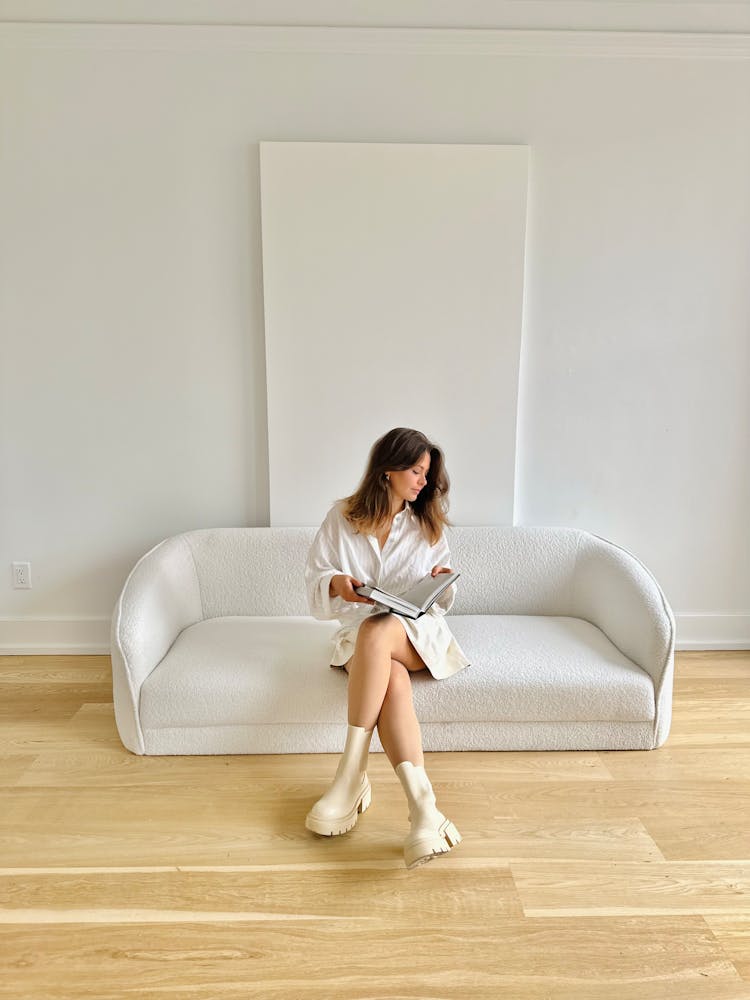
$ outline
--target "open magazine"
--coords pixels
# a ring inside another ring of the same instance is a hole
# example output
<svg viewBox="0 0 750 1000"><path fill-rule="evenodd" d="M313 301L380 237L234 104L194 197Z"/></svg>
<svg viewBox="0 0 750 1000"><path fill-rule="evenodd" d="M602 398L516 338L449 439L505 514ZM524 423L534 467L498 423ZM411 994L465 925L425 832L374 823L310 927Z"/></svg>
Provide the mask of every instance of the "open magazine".
<svg viewBox="0 0 750 1000"><path fill-rule="evenodd" d="M362 596L368 597L398 613L415 620L427 612L440 595L460 576L460 572L440 573L433 577L430 573L408 590L400 595L395 595L381 589L366 585L355 588L355 592Z"/></svg>

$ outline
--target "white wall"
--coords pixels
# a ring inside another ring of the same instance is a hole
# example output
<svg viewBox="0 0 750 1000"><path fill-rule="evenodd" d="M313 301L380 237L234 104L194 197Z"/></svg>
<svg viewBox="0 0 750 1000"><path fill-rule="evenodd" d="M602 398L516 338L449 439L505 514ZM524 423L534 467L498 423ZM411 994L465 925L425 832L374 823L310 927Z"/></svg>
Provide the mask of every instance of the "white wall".
<svg viewBox="0 0 750 1000"><path fill-rule="evenodd" d="M195 527L268 523L268 471L257 143L262 140L523 144L530 147L525 307L519 395L515 523L578 525L628 547L655 573L676 613L680 648L750 645L748 326L750 322L750 40L744 36L452 32L42 23L0 25L0 337L0 568L0 650L12 651L107 650L108 619L127 572L141 553L167 535ZM12 560L31 560L33 590L11 590ZM45 16L45 5L37 2L26 16ZM20 15L6 2L1 16Z"/></svg>

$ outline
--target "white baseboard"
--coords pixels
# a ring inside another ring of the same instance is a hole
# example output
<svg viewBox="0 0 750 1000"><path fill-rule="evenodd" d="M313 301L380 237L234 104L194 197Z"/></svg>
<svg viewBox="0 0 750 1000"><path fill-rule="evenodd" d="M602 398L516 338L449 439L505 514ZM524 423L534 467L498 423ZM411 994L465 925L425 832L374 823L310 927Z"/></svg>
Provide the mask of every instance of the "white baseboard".
<svg viewBox="0 0 750 1000"><path fill-rule="evenodd" d="M733 612L727 613L698 613L675 614L677 634L676 650L750 650L750 613Z"/></svg>
<svg viewBox="0 0 750 1000"><path fill-rule="evenodd" d="M54 617L30 616L22 618L0 618L0 655L85 655L110 654L110 616L94 616L86 617L66 616Z"/></svg>

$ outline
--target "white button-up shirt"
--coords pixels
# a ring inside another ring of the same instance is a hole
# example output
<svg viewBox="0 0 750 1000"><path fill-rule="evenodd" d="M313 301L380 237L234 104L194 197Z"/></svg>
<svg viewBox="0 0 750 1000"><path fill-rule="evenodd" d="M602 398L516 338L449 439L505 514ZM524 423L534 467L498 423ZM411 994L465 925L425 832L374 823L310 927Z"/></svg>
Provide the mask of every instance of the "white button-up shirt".
<svg viewBox="0 0 750 1000"><path fill-rule="evenodd" d="M450 566L450 554L445 534L432 547L422 532L420 523L409 502L394 517L389 535L382 550L375 535L358 533L343 515L343 501L339 501L328 512L313 541L305 567L306 590L311 614L318 620L339 620L342 626L334 635L330 665L340 666L347 662L354 651L358 629L365 617L385 612L384 606L345 601L342 597L330 597L329 588L332 577L341 574L352 576L368 585L377 586L397 595L403 593L431 572L434 566ZM455 601L456 586L454 582L425 614L414 620L393 612L403 622L407 635L434 677L445 678L469 665L469 661L456 642L444 618Z"/></svg>

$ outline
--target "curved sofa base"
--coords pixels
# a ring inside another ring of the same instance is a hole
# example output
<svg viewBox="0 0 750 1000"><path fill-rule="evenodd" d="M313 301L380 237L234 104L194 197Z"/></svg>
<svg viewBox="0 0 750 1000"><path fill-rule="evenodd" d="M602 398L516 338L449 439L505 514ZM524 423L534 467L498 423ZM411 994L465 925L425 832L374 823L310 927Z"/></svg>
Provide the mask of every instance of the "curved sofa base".
<svg viewBox="0 0 750 1000"><path fill-rule="evenodd" d="M488 722L484 723L421 723L423 747L426 752L455 751L570 751L645 750L655 749L653 722L621 722L551 723ZM294 726L273 724L240 726L167 728L144 730L146 755L278 754L297 753L342 753L347 728L339 724L312 723L306 726L299 724ZM375 730L369 749L376 752L384 750Z"/></svg>

